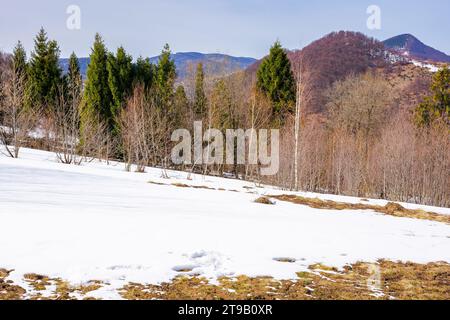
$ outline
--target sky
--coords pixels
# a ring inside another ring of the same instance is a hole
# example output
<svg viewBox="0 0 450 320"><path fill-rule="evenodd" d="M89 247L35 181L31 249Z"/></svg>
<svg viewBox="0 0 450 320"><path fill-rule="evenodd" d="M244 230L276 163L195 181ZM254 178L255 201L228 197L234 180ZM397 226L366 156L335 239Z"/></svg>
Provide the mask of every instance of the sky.
<svg viewBox="0 0 450 320"><path fill-rule="evenodd" d="M450 20L448 16L450 9L450 0L419 1L415 0L348 0L344 1L326 0L307 1L299 0L120 0L0 0L0 51L11 52L18 40L21 40L28 52L32 51L34 37L42 25L50 38L58 41L62 57L67 57L74 51L79 57L88 56L96 31L102 35L108 48L113 51L121 45L135 57L158 55L165 43L169 43L173 52L196 51L206 53L220 53L258 58L264 57L275 40L280 40L283 46L289 49L301 48L331 32L342 30L359 31L381 40L404 33L410 33L432 47L450 54ZM381 30L369 30L367 8L371 5L377 5L381 11ZM66 12L69 5L76 5L80 10L80 28L68 29L67 22L71 15Z"/></svg>

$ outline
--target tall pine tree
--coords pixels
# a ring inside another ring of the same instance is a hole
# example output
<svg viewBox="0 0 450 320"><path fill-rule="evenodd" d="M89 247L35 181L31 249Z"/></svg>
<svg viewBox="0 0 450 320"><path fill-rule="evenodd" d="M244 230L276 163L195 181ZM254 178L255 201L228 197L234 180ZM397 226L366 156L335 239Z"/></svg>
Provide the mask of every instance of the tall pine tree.
<svg viewBox="0 0 450 320"><path fill-rule="evenodd" d="M133 70L132 57L128 55L123 47L119 47L115 56L111 52L108 56L107 68L108 70L108 82L112 96L111 107L111 114L115 121L120 114L120 110L124 103L126 98L130 94L133 78ZM115 128L115 133L118 129L116 123Z"/></svg>
<svg viewBox="0 0 450 320"><path fill-rule="evenodd" d="M73 99L81 94L82 86L82 74L81 76L79 61L75 53L73 52L70 57L69 59L69 63L68 72L66 76L67 87L68 91L68 95L69 99Z"/></svg>
<svg viewBox="0 0 450 320"><path fill-rule="evenodd" d="M257 74L257 87L271 100L273 107L272 113L276 122L283 121L286 113L291 111L292 107L295 103L295 80L291 68L291 64L286 54L279 41L276 41L274 45L271 47L269 56L264 59L259 68Z"/></svg>
<svg viewBox="0 0 450 320"><path fill-rule="evenodd" d="M90 56L90 62L87 71L87 76L85 84L83 109L82 118L82 122L88 121L87 117L92 117L108 125L111 130L114 128L114 120L111 113L112 94L111 93L108 81L108 73L107 64L108 52L100 35L96 34L95 39Z"/></svg>
<svg viewBox="0 0 450 320"><path fill-rule="evenodd" d="M163 107L163 111L166 115L169 110L172 103L174 91L174 85L176 77L176 67L174 62L171 58L171 52L168 44L166 44L159 59L159 61L156 70L156 78L155 80L159 97L161 109Z"/></svg>
<svg viewBox="0 0 450 320"><path fill-rule="evenodd" d="M62 75L59 65L59 56L60 52L56 41L48 40L47 34L42 27L35 39L35 45L34 50L32 53L29 65L29 80L31 99L33 105L39 107L46 107L55 103L58 87L61 83Z"/></svg>
<svg viewBox="0 0 450 320"><path fill-rule="evenodd" d="M199 63L197 66L196 76L195 83L194 109L194 111L196 120L200 120L204 118L206 115L206 108L207 104L206 95L204 89L204 75L203 64Z"/></svg>
<svg viewBox="0 0 450 320"><path fill-rule="evenodd" d="M14 49L13 54L13 65L15 70L13 70L19 74L22 74L25 79L26 79L28 70L26 52L21 42L19 40L18 42Z"/></svg>

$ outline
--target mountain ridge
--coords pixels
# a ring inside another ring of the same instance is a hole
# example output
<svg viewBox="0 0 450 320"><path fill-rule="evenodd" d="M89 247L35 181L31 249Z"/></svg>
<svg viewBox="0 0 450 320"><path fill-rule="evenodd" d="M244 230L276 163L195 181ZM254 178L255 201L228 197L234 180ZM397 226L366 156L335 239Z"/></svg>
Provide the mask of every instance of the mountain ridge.
<svg viewBox="0 0 450 320"><path fill-rule="evenodd" d="M258 60L250 57L240 57L217 53L184 52L178 52L171 55L171 57L175 63L177 71L178 80L181 81L193 73L198 63L203 63L206 76L217 76L226 75L240 70L244 70ZM79 60L81 73L85 79L90 59L89 57L80 57ZM69 60L68 58L61 58L59 62L63 72L67 72ZM158 63L160 56L150 57L150 62L154 64Z"/></svg>
<svg viewBox="0 0 450 320"><path fill-rule="evenodd" d="M434 48L424 43L412 34L402 34L385 40L383 42L385 46L389 49L393 50L405 56L418 59L423 60L438 62L450 62L450 56L445 53Z"/></svg>

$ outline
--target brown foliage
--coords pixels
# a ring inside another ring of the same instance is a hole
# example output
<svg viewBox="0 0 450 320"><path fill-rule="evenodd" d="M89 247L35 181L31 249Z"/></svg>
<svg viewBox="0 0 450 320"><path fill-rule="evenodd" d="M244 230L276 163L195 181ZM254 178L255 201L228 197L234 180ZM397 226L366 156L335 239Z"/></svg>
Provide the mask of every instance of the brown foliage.
<svg viewBox="0 0 450 320"><path fill-rule="evenodd" d="M358 74L366 72L370 68L374 68L384 65L384 48L383 44L376 40L368 37L360 33L341 31L332 33L312 43L300 51L295 52L290 55L293 65L297 65L299 60L302 60L304 65L303 78L307 86L306 91L311 92L311 96L308 103L303 111L305 114L325 112L326 99L322 94L336 81L341 80L352 74Z"/></svg>

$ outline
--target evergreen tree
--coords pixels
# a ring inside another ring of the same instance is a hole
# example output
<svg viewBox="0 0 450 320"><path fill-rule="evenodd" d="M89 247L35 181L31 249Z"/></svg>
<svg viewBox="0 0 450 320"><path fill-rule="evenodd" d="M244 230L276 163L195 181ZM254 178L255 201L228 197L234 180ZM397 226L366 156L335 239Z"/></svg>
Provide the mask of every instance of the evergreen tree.
<svg viewBox="0 0 450 320"><path fill-rule="evenodd" d="M95 39L90 57L90 63L87 72L87 78L85 83L83 117L93 117L107 124L111 130L113 129L114 123L111 112L112 95L110 89L108 81L107 58L107 50L100 35L96 34Z"/></svg>
<svg viewBox="0 0 450 320"><path fill-rule="evenodd" d="M415 110L416 121L419 126L428 126L437 119L442 119L450 128L450 70L448 66L441 69L434 75L431 87L432 95L425 98L423 102Z"/></svg>
<svg viewBox="0 0 450 320"><path fill-rule="evenodd" d="M168 44L166 44L159 59L159 61L156 70L156 84L158 92L161 105L163 112L167 113L169 109L172 102L173 97L174 85L176 77L176 67L174 62L171 58L171 52Z"/></svg>
<svg viewBox="0 0 450 320"><path fill-rule="evenodd" d="M199 63L197 66L195 85L194 108L195 117L200 120L201 119L203 119L206 115L206 107L207 103L206 96L204 89L204 75L203 64Z"/></svg>
<svg viewBox="0 0 450 320"><path fill-rule="evenodd" d="M153 64L151 63L149 58L143 59L145 58L139 57L136 62L133 66L133 84L135 84L139 83L143 84L145 88L149 88L152 86L153 76L155 71L153 70L155 69Z"/></svg>
<svg viewBox="0 0 450 320"><path fill-rule="evenodd" d="M115 57L112 53L108 55L107 70L108 68L108 82L112 97L111 108L111 114L115 121L118 115L119 116L121 108L127 96L130 94L132 83L133 70L132 57L128 55L123 47L119 47ZM115 128L117 131L117 124Z"/></svg>
<svg viewBox="0 0 450 320"><path fill-rule="evenodd" d="M19 41L15 47L13 51L13 56L12 58L13 64L16 74L21 74L25 79L27 76L27 69L26 52L21 42Z"/></svg>
<svg viewBox="0 0 450 320"><path fill-rule="evenodd" d="M58 87L61 83L61 70L59 66L59 56L60 52L56 41L48 40L47 34L42 27L35 39L35 47L30 60L29 67L30 91L33 105L44 106L52 105L55 101L57 93Z"/></svg>
<svg viewBox="0 0 450 320"><path fill-rule="evenodd" d="M66 78L67 83L68 95L69 99L73 99L81 94L82 86L82 76L80 70L79 61L75 53L72 53L69 59L69 63L68 72Z"/></svg>
<svg viewBox="0 0 450 320"><path fill-rule="evenodd" d="M273 104L273 115L277 117L279 120L283 120L285 113L291 111L292 106L295 102L295 80L291 68L291 64L286 53L281 46L280 42L277 40L270 50L269 56L262 61L257 73L257 87L266 94Z"/></svg>
<svg viewBox="0 0 450 320"><path fill-rule="evenodd" d="M24 92L22 92L24 105L27 107L29 106L31 101L29 98L29 93L30 88L28 85L28 66L27 61L26 52L20 40L15 47L13 51L12 59L10 60L11 64L12 70L16 77L21 82L20 86L23 86Z"/></svg>

